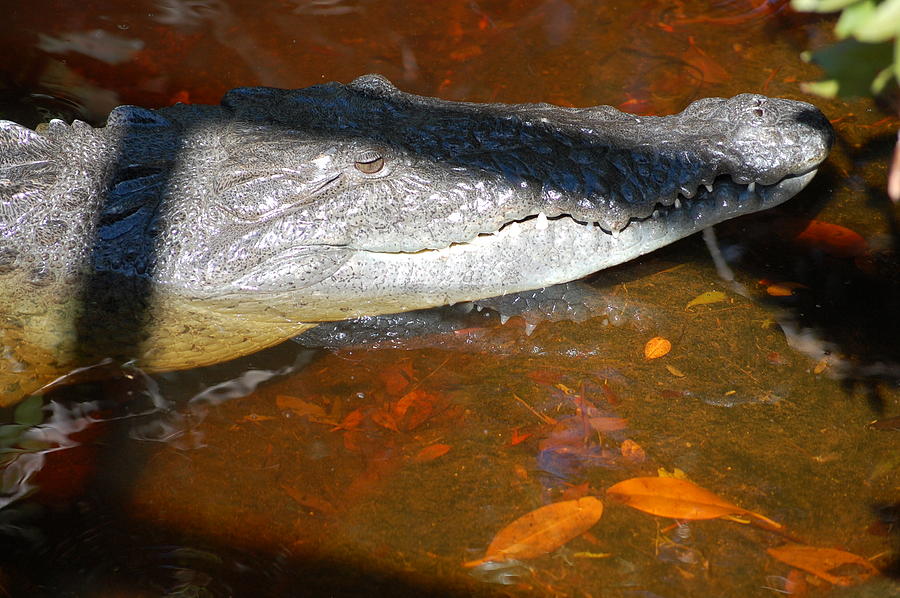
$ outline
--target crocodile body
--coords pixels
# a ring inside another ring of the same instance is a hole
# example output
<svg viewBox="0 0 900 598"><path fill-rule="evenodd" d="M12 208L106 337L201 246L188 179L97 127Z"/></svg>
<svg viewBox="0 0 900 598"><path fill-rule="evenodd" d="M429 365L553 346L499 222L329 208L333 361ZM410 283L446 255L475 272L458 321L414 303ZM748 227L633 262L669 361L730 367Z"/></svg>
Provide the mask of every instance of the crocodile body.
<svg viewBox="0 0 900 598"><path fill-rule="evenodd" d="M331 83L298 90L240 88L227 93L220 106L180 105L154 110L125 106L114 110L103 128L53 121L35 131L0 120L0 403L11 403L72 370L109 358L154 371L202 366L247 354L289 338L318 322L410 310L538 288L571 280L636 257L723 220L781 203L806 186L829 151L834 133L824 116L809 104L754 95L699 100L672 117L638 117L604 106L576 109L540 104L515 105L458 103L403 93L379 75L368 75L346 85Z"/></svg>

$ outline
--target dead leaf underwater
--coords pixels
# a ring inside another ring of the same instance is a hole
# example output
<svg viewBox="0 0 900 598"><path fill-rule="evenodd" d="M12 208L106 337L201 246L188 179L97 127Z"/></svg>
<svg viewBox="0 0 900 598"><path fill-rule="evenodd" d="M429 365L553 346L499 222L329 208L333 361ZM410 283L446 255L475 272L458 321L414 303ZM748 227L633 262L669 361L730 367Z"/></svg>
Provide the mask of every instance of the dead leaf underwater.
<svg viewBox="0 0 900 598"><path fill-rule="evenodd" d="M817 547L791 543L781 546L767 549L767 553L773 557L793 567L810 573L835 585L848 586L864 580L874 574L878 574L878 569L867 560L857 555L837 549ZM854 577L832 573L835 569L842 568L847 565L858 565L863 571Z"/></svg>
<svg viewBox="0 0 900 598"><path fill-rule="evenodd" d="M464 567L475 567L487 562L534 558L549 553L590 529L601 517L603 510L603 503L594 496L586 496L575 500L563 501L541 507L522 516L505 527L494 537L483 558L464 563Z"/></svg>
<svg viewBox="0 0 900 598"><path fill-rule="evenodd" d="M687 480L670 477L639 477L622 481L610 487L606 494L611 498L639 510L655 515L677 519L697 520L718 518L733 515L743 515L751 517L764 523L765 527L781 530L783 526L768 518L733 504L713 493Z"/></svg>

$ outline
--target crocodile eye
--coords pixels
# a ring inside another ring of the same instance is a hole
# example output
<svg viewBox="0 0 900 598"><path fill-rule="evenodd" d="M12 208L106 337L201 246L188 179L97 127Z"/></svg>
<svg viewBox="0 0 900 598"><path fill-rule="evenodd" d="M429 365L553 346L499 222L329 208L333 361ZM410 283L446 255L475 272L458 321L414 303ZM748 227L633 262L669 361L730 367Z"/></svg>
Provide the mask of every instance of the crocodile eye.
<svg viewBox="0 0 900 598"><path fill-rule="evenodd" d="M365 174L374 174L380 171L384 166L384 158L378 154L372 153L367 153L359 157L358 157L354 164L356 169Z"/></svg>

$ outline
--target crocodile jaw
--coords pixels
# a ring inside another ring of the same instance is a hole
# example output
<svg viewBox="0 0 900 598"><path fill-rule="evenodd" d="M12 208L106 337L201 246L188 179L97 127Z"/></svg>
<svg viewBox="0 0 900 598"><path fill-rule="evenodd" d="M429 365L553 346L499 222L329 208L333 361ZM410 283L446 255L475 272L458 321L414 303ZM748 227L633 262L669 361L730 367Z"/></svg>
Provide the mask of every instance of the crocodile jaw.
<svg viewBox="0 0 900 598"><path fill-rule="evenodd" d="M414 253L357 251L327 279L304 290L301 296L281 296L281 300L290 301L297 314L309 313L305 321L321 321L423 308L544 287L580 278L602 269L625 262L725 220L771 207L787 200L805 187L817 172L813 170L801 175L787 178L773 185L756 185L754 189L728 181L717 181L712 193L701 190L691 200L681 199L678 207L662 208L646 219L633 220L620 232L612 233L595 224L585 224L565 215L549 219L542 215L506 225L497 233L480 235L468 242Z"/></svg>

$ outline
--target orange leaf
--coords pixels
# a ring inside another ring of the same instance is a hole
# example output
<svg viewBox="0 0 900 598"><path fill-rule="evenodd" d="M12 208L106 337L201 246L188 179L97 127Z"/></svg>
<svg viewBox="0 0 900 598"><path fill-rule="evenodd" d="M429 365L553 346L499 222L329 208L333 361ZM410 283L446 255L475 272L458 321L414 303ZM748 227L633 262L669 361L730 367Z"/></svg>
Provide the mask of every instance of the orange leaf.
<svg viewBox="0 0 900 598"><path fill-rule="evenodd" d="M793 295L796 289L809 289L807 285L798 282L786 281L781 282L777 282L767 285L766 292L771 296L789 296Z"/></svg>
<svg viewBox="0 0 900 598"><path fill-rule="evenodd" d="M501 530L494 538L487 550L484 558L465 563L465 567L474 567L490 561L503 561L509 559L522 559L533 558L553 551L591 528L601 517L603 510L602 502L594 496L587 496L579 499L554 503L537 509L519 518Z"/></svg>
<svg viewBox="0 0 900 598"><path fill-rule="evenodd" d="M831 255L838 257L856 257L865 254L868 250L866 239L854 231L842 226L812 219L803 230L796 236L797 240Z"/></svg>
<svg viewBox="0 0 900 598"><path fill-rule="evenodd" d="M423 448L411 459L415 463L421 463L433 460L438 458L449 452L452 446L446 444L438 443Z"/></svg>
<svg viewBox="0 0 900 598"><path fill-rule="evenodd" d="M399 433L399 428L396 420L394 416L391 412L384 410L379 410L372 413L371 418L373 422L385 428Z"/></svg>
<svg viewBox="0 0 900 598"><path fill-rule="evenodd" d="M329 417L321 406L310 402L305 401L297 397L286 395L276 395L276 405L279 409L292 411L299 416L307 416L312 422L335 424L335 420Z"/></svg>
<svg viewBox="0 0 900 598"><path fill-rule="evenodd" d="M608 489L607 493L610 497L636 509L656 515L666 517L695 520L710 519L737 514L747 515L759 519L776 529L782 529L781 525L761 515L742 508L687 480L668 477L638 477L619 482Z"/></svg>
<svg viewBox="0 0 900 598"><path fill-rule="evenodd" d="M332 431L341 430L354 430L361 424L365 416L365 415L361 409L357 409L347 414L341 421L341 422L332 429Z"/></svg>
<svg viewBox="0 0 900 598"><path fill-rule="evenodd" d="M646 359L655 359L666 355L672 348L670 341L662 337L654 337L647 342L644 348L644 354Z"/></svg>
<svg viewBox="0 0 900 598"><path fill-rule="evenodd" d="M782 546L766 549L769 555L787 564L817 576L835 585L848 586L863 580L878 572L877 568L866 559L857 555L837 549L816 547L797 544L787 544ZM855 577L831 574L831 571L841 566L854 564L862 567L866 571Z"/></svg>

